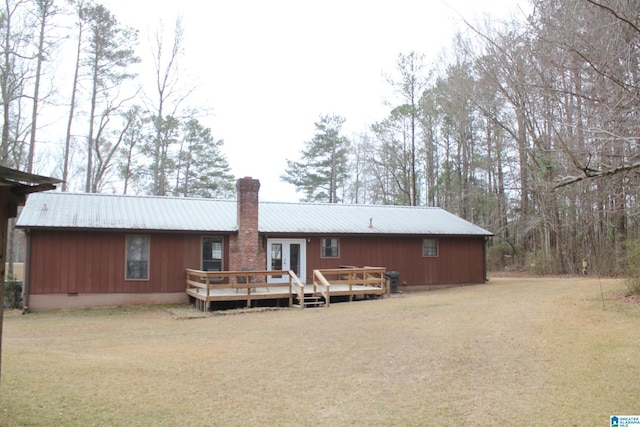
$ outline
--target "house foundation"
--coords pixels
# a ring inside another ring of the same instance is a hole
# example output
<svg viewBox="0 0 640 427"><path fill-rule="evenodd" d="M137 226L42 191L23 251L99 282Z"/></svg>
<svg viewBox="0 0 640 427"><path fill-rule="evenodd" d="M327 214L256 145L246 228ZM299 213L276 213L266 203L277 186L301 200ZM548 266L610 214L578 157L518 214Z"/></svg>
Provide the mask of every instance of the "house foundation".
<svg viewBox="0 0 640 427"><path fill-rule="evenodd" d="M68 309L91 307L103 307L116 306L139 305L170 304L184 304L188 302L188 296L183 292L161 293L92 293L70 294L31 294L30 301L29 311L34 312Z"/></svg>

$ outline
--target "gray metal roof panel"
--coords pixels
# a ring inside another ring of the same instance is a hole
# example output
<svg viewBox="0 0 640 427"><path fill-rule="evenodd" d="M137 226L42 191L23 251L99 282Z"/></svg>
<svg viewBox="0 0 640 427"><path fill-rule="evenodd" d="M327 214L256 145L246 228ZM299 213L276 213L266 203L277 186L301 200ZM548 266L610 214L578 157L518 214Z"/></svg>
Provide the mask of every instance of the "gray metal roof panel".
<svg viewBox="0 0 640 427"><path fill-rule="evenodd" d="M267 233L328 233L361 234L409 234L432 235L482 235L489 236L493 234L440 208L374 205L315 204L271 203L266 202L260 204L260 231Z"/></svg>
<svg viewBox="0 0 640 427"><path fill-rule="evenodd" d="M193 198L176 198L91 194L58 193L50 192L30 195L17 223L17 227L32 228L81 228L149 230L184 231L236 231L236 201L199 199Z"/></svg>
<svg viewBox="0 0 640 427"><path fill-rule="evenodd" d="M237 232L237 208L235 200L224 200L92 194L57 193L51 192L30 195L17 223L20 228L66 228L214 232ZM369 205L316 204L261 202L259 208L259 228L262 233L363 234L470 235L488 236L493 234L440 208Z"/></svg>

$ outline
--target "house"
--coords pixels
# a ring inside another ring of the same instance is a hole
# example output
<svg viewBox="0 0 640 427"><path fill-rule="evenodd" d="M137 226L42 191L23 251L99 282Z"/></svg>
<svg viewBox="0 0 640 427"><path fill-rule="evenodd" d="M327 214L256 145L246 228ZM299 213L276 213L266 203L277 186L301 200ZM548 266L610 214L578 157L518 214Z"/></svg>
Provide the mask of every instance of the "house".
<svg viewBox="0 0 640 427"><path fill-rule="evenodd" d="M237 181L237 201L187 198L171 198L113 195L56 193L34 194L29 198L17 224L27 235L26 267L29 279L24 288L31 310L104 305L171 303L185 302L185 269L210 271L293 270L304 283L312 280L313 269L347 266L376 266L399 272L401 282L412 285L479 283L486 280L485 247L491 233L439 208L417 207L259 202L259 180L246 177ZM285 280L274 276L269 281Z"/></svg>

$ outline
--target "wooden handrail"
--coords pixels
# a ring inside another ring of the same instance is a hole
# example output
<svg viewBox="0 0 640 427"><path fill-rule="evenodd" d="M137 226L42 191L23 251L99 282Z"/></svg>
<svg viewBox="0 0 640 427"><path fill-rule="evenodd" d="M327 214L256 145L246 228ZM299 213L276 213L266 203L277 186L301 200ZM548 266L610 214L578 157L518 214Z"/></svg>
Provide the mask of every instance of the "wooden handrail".
<svg viewBox="0 0 640 427"><path fill-rule="evenodd" d="M259 288L267 288L275 285L272 283L267 283L266 276L280 276L290 274L285 270L264 270L242 271L205 271L186 268L186 285L187 289L192 288L207 289L205 290L220 288L247 289L247 293L250 294L252 289ZM222 279L232 277L246 277L245 283L233 283L218 281L213 279ZM280 286L288 286L291 290L291 279L287 282L283 282ZM262 280L250 281L249 277L260 277Z"/></svg>
<svg viewBox="0 0 640 427"><path fill-rule="evenodd" d="M282 270L262 270L240 271L206 271L191 269L186 269L187 274L197 274L202 276L219 277L229 277L246 276L287 275L290 271Z"/></svg>
<svg viewBox="0 0 640 427"><path fill-rule="evenodd" d="M291 279L291 284L292 290L294 290L298 296L298 300L300 303L300 307L304 309L304 284L300 280L296 274L291 269L288 273Z"/></svg>
<svg viewBox="0 0 640 427"><path fill-rule="evenodd" d="M366 266L364 267L346 267L331 269L318 269L325 274L344 274L347 272L364 272L381 271L385 272L387 268L381 267L374 267Z"/></svg>
<svg viewBox="0 0 640 427"><path fill-rule="evenodd" d="M327 308L330 304L330 284L324 276L320 270L314 270L313 275L314 291L319 291L325 299ZM317 279L320 283L315 280Z"/></svg>
<svg viewBox="0 0 640 427"><path fill-rule="evenodd" d="M327 280L334 284L357 285L374 285L378 284L381 286L385 279L385 269L381 268L353 268L351 269L322 269L318 270L326 277L328 276L333 278Z"/></svg>

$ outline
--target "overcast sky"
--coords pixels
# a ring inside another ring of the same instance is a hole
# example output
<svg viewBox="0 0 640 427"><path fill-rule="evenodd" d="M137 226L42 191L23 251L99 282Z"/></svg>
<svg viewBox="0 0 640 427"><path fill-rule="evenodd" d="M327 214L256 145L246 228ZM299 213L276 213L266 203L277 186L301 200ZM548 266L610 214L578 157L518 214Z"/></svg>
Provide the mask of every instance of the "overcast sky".
<svg viewBox="0 0 640 427"><path fill-rule="evenodd" d="M211 110L211 114L201 121L211 128L215 137L225 141L224 151L236 177L251 176L261 181L261 199L267 201L297 201L299 197L292 185L281 182L279 178L286 166L286 159L298 159L305 142L313 137L314 123L322 115L335 113L345 118L344 133L347 137L366 131L371 124L384 118L390 110L384 104L385 100L393 101L391 90L383 75L393 72L398 54L413 51L425 54L428 69L437 61L442 49L449 47L455 30L463 28L461 16L470 21L478 21L488 15L495 19L503 19L517 12L517 0L396 0L390 1L362 0L235 0L223 1L179 0L102 0L103 4L109 8L122 23L140 29L139 55L144 59L149 49L149 30L154 31L161 19L170 32L177 16L182 15L185 31L185 52L181 62L189 81L198 87L191 102ZM153 66L151 60L145 60L149 68Z"/></svg>

